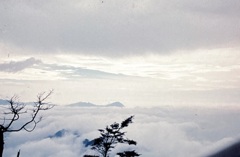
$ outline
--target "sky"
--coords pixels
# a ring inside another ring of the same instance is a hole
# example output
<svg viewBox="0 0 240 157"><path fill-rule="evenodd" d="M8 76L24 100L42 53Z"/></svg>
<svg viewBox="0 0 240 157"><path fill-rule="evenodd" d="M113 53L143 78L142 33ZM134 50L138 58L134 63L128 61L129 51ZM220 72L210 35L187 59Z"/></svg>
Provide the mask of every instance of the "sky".
<svg viewBox="0 0 240 157"><path fill-rule="evenodd" d="M27 157L33 154L37 157L47 156L52 157L65 156L72 157L81 156L90 150L81 144L85 138L91 139L99 136L97 129L102 128L116 121L120 122L131 115L135 115L134 122L127 129L127 135L138 142L136 149L144 157L172 156L181 157L189 156L200 157L215 151L240 139L239 133L240 75L240 0L203 0L199 1L185 0L44 0L0 0L0 99L9 99L16 94L21 102L30 102L35 101L38 94L45 91L55 90L47 101L57 105L51 110L43 113L43 120L32 133L22 132L6 134L5 139L5 156L16 156L16 152L20 149L23 156ZM103 105L118 101L126 106L123 108L82 108L65 106L80 101ZM68 132L61 138L47 138L63 128ZM4 112L1 106L0 115ZM52 147L45 147L50 143ZM117 150L124 149L118 146Z"/></svg>
<svg viewBox="0 0 240 157"><path fill-rule="evenodd" d="M126 137L136 141L137 145L132 147L121 145L117 146L111 153L110 157L114 157L114 152L129 150L135 150L143 157L167 157L171 156L180 157L206 157L240 140L240 128L238 124L240 119L239 110L232 108L221 109L217 107L210 108L202 107L168 107L142 108L138 107L134 108L102 107L74 107L59 105L50 110L42 112L43 118L36 128L33 132L20 131L20 132L5 134L5 143L4 156L15 157L20 148L22 157L32 157L32 153L36 157L57 157L61 156L74 157L79 157L87 154L98 155L88 147L86 148L82 142L87 139L91 140L100 136L98 129L104 129L107 125L111 125L115 122L120 123L127 118L134 115L133 122L127 127L124 130ZM58 131L62 131L63 135L59 137L54 136ZM22 118L19 122L24 122L27 118ZM16 124L11 127L16 127Z"/></svg>
<svg viewBox="0 0 240 157"><path fill-rule="evenodd" d="M206 0L198 1L184 0L180 1L172 0L45 0L34 1L30 0L0 0L0 97L4 99L10 98L14 95L18 95L23 101L32 101L38 93L55 89L51 101L57 104L68 104L80 101L90 102L98 104L105 104L118 101L129 107L149 107L165 105L182 106L238 106L240 101L240 28L240 2L236 0Z"/></svg>

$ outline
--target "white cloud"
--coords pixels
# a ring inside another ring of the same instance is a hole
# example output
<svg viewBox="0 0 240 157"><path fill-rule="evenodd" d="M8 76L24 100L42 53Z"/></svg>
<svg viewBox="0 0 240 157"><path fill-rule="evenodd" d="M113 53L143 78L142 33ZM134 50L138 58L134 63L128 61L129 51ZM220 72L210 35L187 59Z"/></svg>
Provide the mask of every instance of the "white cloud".
<svg viewBox="0 0 240 157"><path fill-rule="evenodd" d="M137 151L145 156L173 156L182 157L206 154L235 141L239 136L239 114L237 110L229 109L229 106L238 106L240 101L239 96L239 75L240 69L239 60L240 56L239 49L240 38L239 30L240 24L239 17L239 1L235 0L192 1L186 0L181 1L145 0L98 0L78 1L57 0L21 1L9 0L0 2L0 95L1 99L18 93L22 101L34 99L37 93L51 89L56 89L51 100L58 104L67 104L79 101L87 101L99 104L106 104L117 100L128 106L143 106L147 108L121 109L98 109L57 107L46 115L46 118L33 133L20 132L6 135L6 143L5 156L15 157L18 149L22 149L22 156L47 156L51 157L66 156L70 157L81 156L87 151L83 146L82 141L86 138L90 139L98 136L97 128L102 128L115 121L120 121L132 114L136 115L135 123L128 128L128 135L138 141ZM49 139L48 136L63 128L71 131L60 139ZM196 106L213 107L213 109L191 108L173 108L179 106L189 106ZM154 106L167 105L174 107L166 108L150 108ZM78 131L80 137L72 136L71 132ZM228 106L218 109L212 106ZM117 74L122 74L129 77L121 77Z"/></svg>
<svg viewBox="0 0 240 157"><path fill-rule="evenodd" d="M154 106L160 104L171 104L176 106L182 104L220 105L239 104L239 75L240 70L239 61L239 20L237 16L239 12L239 2L235 0L231 1L224 0L218 1L205 1L194 2L187 0L180 1L146 0L103 0L80 1L74 0L70 2L66 0L32 1L23 0L19 2L10 0L0 2L0 73L1 97L11 96L15 93L21 95L22 99L34 98L36 93L54 88L56 92L53 100L57 103L71 103L79 101L87 101L99 104L104 104L115 101L120 101L129 106L143 106L147 104ZM123 77L119 74L127 75L132 77Z"/></svg>
<svg viewBox="0 0 240 157"><path fill-rule="evenodd" d="M84 147L82 143L84 139L92 139L98 137L100 133L96 130L116 122L120 122L131 115L135 115L134 122L126 129L128 138L136 140L138 144L136 149L143 157L174 156L178 157L193 156L200 156L209 154L238 140L240 136L239 132L240 128L237 123L240 119L238 110L234 108L214 108L188 107L183 108L169 107L147 108L89 108L57 106L51 110L44 113L44 119L32 133L22 132L7 134L4 155L9 157L16 156L16 152L21 148L22 156L30 157L33 153L37 156L47 156L56 157L60 154L65 154L71 157L79 156L92 151ZM59 138L48 138L49 135L53 135L62 128L71 131ZM74 132L78 132L79 136L74 135ZM121 149L125 147L119 147L116 149Z"/></svg>
<svg viewBox="0 0 240 157"><path fill-rule="evenodd" d="M171 104L177 106L182 104L201 105L238 105L239 99L239 72L240 68L239 63L239 52L235 49L225 49L223 50L199 50L193 53L188 53L180 52L176 54L162 56L158 55L143 56L117 59L110 58L76 55L71 56L66 54L64 55L51 56L37 55L33 58L16 60L16 63L21 63L18 68L25 64L26 60L40 60L41 64L25 66L24 69L16 73L0 72L1 78L1 97L11 96L14 94L18 94L26 101L29 97L34 99L37 93L51 89L55 89L56 93L53 100L57 103L64 104L80 101L92 102L98 104L105 104L116 101L122 102L128 106L143 106L147 104L151 106L156 106L160 104ZM1 63L1 65L12 65L10 61L6 61Z"/></svg>

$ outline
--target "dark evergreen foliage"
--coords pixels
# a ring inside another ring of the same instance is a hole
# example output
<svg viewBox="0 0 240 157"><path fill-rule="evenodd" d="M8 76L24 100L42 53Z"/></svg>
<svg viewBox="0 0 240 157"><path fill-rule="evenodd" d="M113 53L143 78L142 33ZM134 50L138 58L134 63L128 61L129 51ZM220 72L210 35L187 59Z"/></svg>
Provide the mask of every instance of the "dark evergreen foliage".
<svg viewBox="0 0 240 157"><path fill-rule="evenodd" d="M134 151L126 151L118 153L116 154L119 155L121 157L134 157L139 156L141 155L137 153L133 150Z"/></svg>
<svg viewBox="0 0 240 157"><path fill-rule="evenodd" d="M109 154L114 147L119 143L131 145L136 145L137 143L136 141L127 139L124 134L127 133L122 131L126 126L127 128L129 124L132 123L133 116L131 116L125 120L120 124L115 122L109 126L108 125L105 129L101 129L97 130L99 131L101 136L93 140L93 143L91 149L96 151L97 152L103 157L109 157ZM136 157L137 154L139 157L139 154L135 153L135 151L126 151L128 152L123 152L119 154L123 155L127 153L132 152L129 154L134 155L134 152Z"/></svg>

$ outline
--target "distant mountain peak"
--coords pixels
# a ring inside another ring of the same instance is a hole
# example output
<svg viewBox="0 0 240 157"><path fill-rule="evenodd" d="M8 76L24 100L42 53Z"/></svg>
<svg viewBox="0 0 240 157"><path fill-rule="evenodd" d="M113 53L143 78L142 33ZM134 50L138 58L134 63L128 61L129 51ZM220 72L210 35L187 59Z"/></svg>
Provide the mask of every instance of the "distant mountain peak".
<svg viewBox="0 0 240 157"><path fill-rule="evenodd" d="M88 102L79 102L75 103L69 105L71 106L82 107L92 107L97 106L95 104Z"/></svg>
<svg viewBox="0 0 240 157"><path fill-rule="evenodd" d="M118 102L115 102L111 103L105 106L110 107L124 107L124 105L122 103Z"/></svg>
<svg viewBox="0 0 240 157"><path fill-rule="evenodd" d="M98 105L88 102L76 102L78 103L74 103L67 106L78 107L124 107L124 105L123 104L119 102L115 102L105 105Z"/></svg>
<svg viewBox="0 0 240 157"><path fill-rule="evenodd" d="M74 132L70 130L62 129L56 132L52 135L47 136L50 138L59 138L63 137L68 134L72 134L76 136L77 137L79 137L80 136L78 132L74 131L76 132Z"/></svg>
<svg viewBox="0 0 240 157"><path fill-rule="evenodd" d="M50 135L47 137L52 138L56 138L63 137L68 131L64 129L57 131L54 135Z"/></svg>

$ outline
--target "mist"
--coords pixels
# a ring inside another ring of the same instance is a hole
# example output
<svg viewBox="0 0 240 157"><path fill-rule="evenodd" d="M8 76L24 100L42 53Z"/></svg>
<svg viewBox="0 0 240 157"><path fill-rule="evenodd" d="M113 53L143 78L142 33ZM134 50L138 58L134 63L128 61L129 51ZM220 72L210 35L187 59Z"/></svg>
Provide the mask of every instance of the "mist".
<svg viewBox="0 0 240 157"><path fill-rule="evenodd" d="M197 157L203 157L219 150L239 140L240 136L239 132L240 128L238 124L240 117L239 111L235 108L197 107L179 107L167 106L146 108L136 107L138 108L100 107L82 107L56 106L51 110L47 111L43 114L44 118L33 132L29 133L23 131L15 133L6 134L5 143L5 149L4 156L15 157L18 150L21 149L21 156L30 157L34 154L35 157L40 157L44 156L53 157L65 156L72 157L83 156L84 154L93 153L88 146L87 148L82 142L86 139L90 140L99 137L98 129L104 128L114 122L120 122L130 116L134 115L133 123L129 127L125 129L127 137L137 141L137 146L133 148L144 157L165 157L169 156L184 157L188 156ZM53 137L56 133L64 129L64 133L59 137ZM117 147L115 151L123 149L125 147Z"/></svg>

